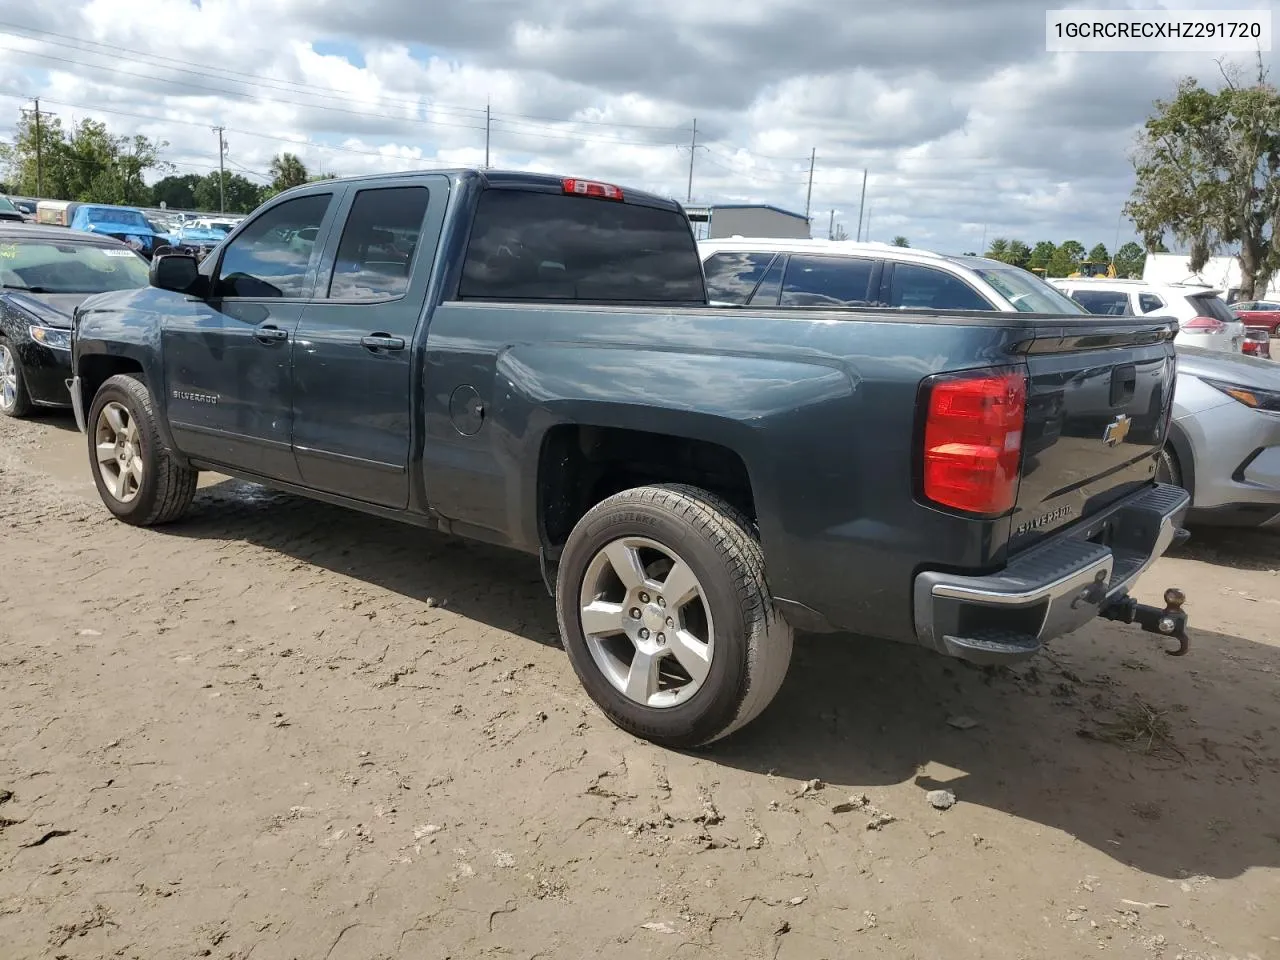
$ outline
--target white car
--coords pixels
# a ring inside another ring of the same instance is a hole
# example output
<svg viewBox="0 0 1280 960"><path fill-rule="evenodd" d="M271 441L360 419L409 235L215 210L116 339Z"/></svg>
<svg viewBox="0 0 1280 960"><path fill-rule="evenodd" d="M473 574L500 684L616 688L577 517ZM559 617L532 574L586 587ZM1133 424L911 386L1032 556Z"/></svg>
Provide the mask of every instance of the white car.
<svg viewBox="0 0 1280 960"><path fill-rule="evenodd" d="M1233 313L1220 295L1222 291L1200 285L1103 278L1063 278L1048 281L1092 313L1115 316L1139 316L1146 315L1173 316L1179 323L1180 329L1175 341L1179 344L1235 353L1243 352L1247 332L1244 322Z"/></svg>
<svg viewBox="0 0 1280 960"><path fill-rule="evenodd" d="M804 239L736 238L698 241L706 275L709 301L716 305L789 306L874 306L884 308L989 311L1088 315L1081 306L1032 273L998 261L976 257L950 256L880 243Z"/></svg>

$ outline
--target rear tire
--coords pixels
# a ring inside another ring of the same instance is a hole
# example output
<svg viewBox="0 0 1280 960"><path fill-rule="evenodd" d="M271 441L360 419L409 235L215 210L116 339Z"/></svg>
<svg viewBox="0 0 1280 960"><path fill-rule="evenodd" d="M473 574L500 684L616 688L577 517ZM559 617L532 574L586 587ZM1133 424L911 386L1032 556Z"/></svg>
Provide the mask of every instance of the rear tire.
<svg viewBox="0 0 1280 960"><path fill-rule="evenodd" d="M112 377L103 384L95 396L86 421L89 459L96 486L104 505L118 519L135 526L153 526L171 522L182 516L193 499L199 472L180 464L163 444L159 436L150 395L144 383L134 374L121 374Z"/></svg>
<svg viewBox="0 0 1280 960"><path fill-rule="evenodd" d="M21 364L13 347L4 337L0 335L0 414L17 419L24 418L30 413L32 405Z"/></svg>
<svg viewBox="0 0 1280 960"><path fill-rule="evenodd" d="M763 553L749 521L727 502L699 488L681 485L654 485L623 491L594 506L575 526L561 555L556 593L560 631L571 662L587 693L615 725L636 736L673 749L701 746L727 736L756 718L773 701L786 675L793 648L793 632L776 611L766 585ZM593 631L584 630L584 609Z"/></svg>

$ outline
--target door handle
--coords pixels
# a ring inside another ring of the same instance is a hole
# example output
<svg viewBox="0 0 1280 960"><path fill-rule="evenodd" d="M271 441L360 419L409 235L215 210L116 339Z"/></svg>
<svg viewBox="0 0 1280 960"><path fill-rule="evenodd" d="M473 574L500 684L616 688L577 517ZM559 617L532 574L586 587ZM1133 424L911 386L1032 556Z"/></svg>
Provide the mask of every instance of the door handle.
<svg viewBox="0 0 1280 960"><path fill-rule="evenodd" d="M405 346L404 338L394 337L384 334L375 334L362 337L360 341L361 345L372 350L384 349L394 351L402 350Z"/></svg>
<svg viewBox="0 0 1280 960"><path fill-rule="evenodd" d="M271 325L265 325L255 329L254 336L261 342L267 343L288 340L289 334L287 330Z"/></svg>

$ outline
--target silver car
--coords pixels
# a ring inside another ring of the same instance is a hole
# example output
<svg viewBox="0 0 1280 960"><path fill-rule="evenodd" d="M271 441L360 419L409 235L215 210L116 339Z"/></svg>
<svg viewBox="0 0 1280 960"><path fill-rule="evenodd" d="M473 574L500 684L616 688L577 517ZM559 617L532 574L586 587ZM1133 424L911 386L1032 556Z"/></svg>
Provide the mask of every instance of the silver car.
<svg viewBox="0 0 1280 960"><path fill-rule="evenodd" d="M1280 513L1280 364L1246 356L1179 345L1177 378L1169 437L1158 468L1157 479L1185 487L1192 495L1192 508L1187 520L1193 523L1252 527L1277 524Z"/></svg>

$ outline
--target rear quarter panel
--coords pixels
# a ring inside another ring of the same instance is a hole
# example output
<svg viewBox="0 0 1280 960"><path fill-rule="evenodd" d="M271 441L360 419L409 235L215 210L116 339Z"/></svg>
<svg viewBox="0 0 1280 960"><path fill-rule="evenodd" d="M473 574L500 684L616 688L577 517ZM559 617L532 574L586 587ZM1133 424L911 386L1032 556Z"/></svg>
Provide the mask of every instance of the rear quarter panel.
<svg viewBox="0 0 1280 960"><path fill-rule="evenodd" d="M644 430L718 443L738 453L750 476L772 592L788 601L822 610L834 627L902 639L911 636L910 584L918 565L970 569L991 565L1002 549L1009 522L981 523L923 507L914 500L913 459L917 388L921 379L933 373L1012 362L1020 334L1008 320L928 318L789 310L750 312L709 308L648 309L446 303L435 309L427 345L427 414L424 476L427 496L440 514L465 524L489 527L490 538L531 551L539 547L537 471L546 431L562 423ZM449 426L448 392L463 371L493 380L479 388L491 415L487 430L465 439Z"/></svg>

